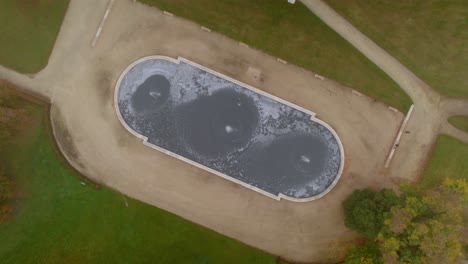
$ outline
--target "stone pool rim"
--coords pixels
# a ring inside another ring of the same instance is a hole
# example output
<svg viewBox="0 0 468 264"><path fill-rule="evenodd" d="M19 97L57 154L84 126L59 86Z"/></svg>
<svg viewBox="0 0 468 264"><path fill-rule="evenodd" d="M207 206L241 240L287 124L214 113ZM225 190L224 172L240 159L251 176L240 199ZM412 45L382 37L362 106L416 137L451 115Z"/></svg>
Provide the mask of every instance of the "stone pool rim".
<svg viewBox="0 0 468 264"><path fill-rule="evenodd" d="M128 65L120 75L116 83L114 91L114 107L118 118L121 124L133 135L142 140L144 145L154 149L192 165L212 173L225 179L262 194L279 201L283 199L295 202L306 202L316 200L328 194L335 186L341 177L344 167L344 147L336 131L329 125L323 121L317 118L315 113L285 100L270 94L264 91L244 83L223 74L179 56L177 59L171 57L160 55L153 55L143 57ZM243 87L254 92L262 95L289 106L297 110L305 113L311 116L310 120L314 122L318 123L326 128L331 132L338 144L340 153L340 163L338 172L333 181L324 191L316 195L304 198L296 198L285 195L280 192L277 196L235 178L177 154L148 142L148 137L140 134L131 128L122 117L119 106L119 93L120 85L123 79L130 70L137 65L148 60L165 60L177 64L183 62L188 64Z"/></svg>

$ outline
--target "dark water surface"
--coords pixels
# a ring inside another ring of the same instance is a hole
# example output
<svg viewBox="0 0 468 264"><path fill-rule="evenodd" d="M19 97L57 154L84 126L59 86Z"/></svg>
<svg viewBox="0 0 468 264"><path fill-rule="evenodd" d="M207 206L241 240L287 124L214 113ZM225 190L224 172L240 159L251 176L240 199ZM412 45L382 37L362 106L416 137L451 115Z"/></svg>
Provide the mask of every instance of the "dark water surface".
<svg viewBox="0 0 468 264"><path fill-rule="evenodd" d="M128 71L121 81L118 93L118 105L120 113L125 122L136 132L147 137L149 143L165 149L248 184L274 196L281 194L294 198L306 198L315 196L326 190L338 175L342 159L338 141L327 127L312 120L310 115L187 63L182 62L178 64L161 59L151 59L138 64Z"/></svg>

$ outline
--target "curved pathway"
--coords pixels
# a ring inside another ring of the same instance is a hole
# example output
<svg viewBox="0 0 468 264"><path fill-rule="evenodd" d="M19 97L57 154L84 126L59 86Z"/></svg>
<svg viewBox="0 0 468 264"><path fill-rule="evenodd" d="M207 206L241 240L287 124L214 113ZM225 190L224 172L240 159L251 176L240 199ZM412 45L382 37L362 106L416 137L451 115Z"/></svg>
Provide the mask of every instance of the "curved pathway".
<svg viewBox="0 0 468 264"><path fill-rule="evenodd" d="M444 98L441 103L441 108L444 113L448 116L457 115L464 115L468 116L468 100L460 99Z"/></svg>
<svg viewBox="0 0 468 264"><path fill-rule="evenodd" d="M444 120L448 120L449 116L460 115L468 116L468 100L461 99L443 98L440 106L441 110ZM461 130L457 128L452 125L447 121L442 123L440 129L440 133L446 134L453 137L458 139L468 144L468 132Z"/></svg>
<svg viewBox="0 0 468 264"><path fill-rule="evenodd" d="M449 134L467 143L468 133L459 130L449 125L446 118L450 115L459 114L468 114L468 102L463 100L449 99L443 98L402 64L381 48L321 0L301 0L301 2L323 21L344 38L392 78L411 98L414 104L415 108L413 115L408 125L407 129L411 133L406 133L400 142L396 156L390 168L391 175L398 178L402 178L412 180L416 178L421 170L428 153L437 136L440 132Z"/></svg>

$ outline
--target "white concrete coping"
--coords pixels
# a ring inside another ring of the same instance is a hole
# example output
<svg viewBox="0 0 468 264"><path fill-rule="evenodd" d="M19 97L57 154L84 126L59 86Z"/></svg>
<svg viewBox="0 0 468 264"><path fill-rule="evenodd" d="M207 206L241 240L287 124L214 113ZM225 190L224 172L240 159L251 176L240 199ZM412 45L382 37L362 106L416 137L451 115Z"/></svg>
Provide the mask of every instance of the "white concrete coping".
<svg viewBox="0 0 468 264"><path fill-rule="evenodd" d="M201 28L202 30L207 32L211 32L211 29L207 28L208 27L201 26Z"/></svg>
<svg viewBox="0 0 468 264"><path fill-rule="evenodd" d="M363 96L363 94L355 90L352 90L352 94L358 96Z"/></svg>
<svg viewBox="0 0 468 264"><path fill-rule="evenodd" d="M242 47L249 48L249 45L246 44L242 42L239 42L239 45Z"/></svg>
<svg viewBox="0 0 468 264"><path fill-rule="evenodd" d="M163 11L163 14L167 16L171 17L175 16L173 14L167 11Z"/></svg>
<svg viewBox="0 0 468 264"><path fill-rule="evenodd" d="M212 173L225 179L243 186L278 201L283 199L295 202L306 202L316 200L324 196L330 192L340 179L344 166L344 147L339 137L334 129L329 125L323 121L315 117L315 113L270 94L244 83L208 68L181 57L177 59L165 56L158 55L154 55L141 58L129 65L120 75L115 87L114 96L114 107L118 118L122 125L132 134L143 141L143 144L175 158ZM287 105L311 116L310 120L319 123L328 129L336 139L340 150L340 166L337 175L333 181L324 191L317 195L305 198L296 198L287 196L281 193L276 196L270 193L251 185L215 170L189 159L155 145L148 142L148 137L140 134L133 130L125 121L121 115L118 105L118 98L120 83L129 70L130 70L136 65L147 60L153 60L155 59L160 59L169 61L178 64L182 62L186 63L229 81L260 94Z"/></svg>
<svg viewBox="0 0 468 264"><path fill-rule="evenodd" d="M287 61L283 60L284 59L277 58L277 61L283 64L287 64Z"/></svg>
<svg viewBox="0 0 468 264"><path fill-rule="evenodd" d="M384 167L387 168L388 168L398 147L401 139L401 137L411 116L414 109L414 105L411 105L411 106L404 120L403 121L396 138L395 139L390 152L385 163Z"/></svg>
<svg viewBox="0 0 468 264"><path fill-rule="evenodd" d="M102 19L100 23L96 33L91 44L92 47L95 47L96 44L102 31L102 29L107 19L111 9L113 5L115 0L110 0L107 6L106 10Z"/></svg>
<svg viewBox="0 0 468 264"><path fill-rule="evenodd" d="M395 113L399 112L396 108L389 106L388 109L389 110Z"/></svg>
<svg viewBox="0 0 468 264"><path fill-rule="evenodd" d="M321 80L325 80L325 77L318 74L314 74L314 77Z"/></svg>

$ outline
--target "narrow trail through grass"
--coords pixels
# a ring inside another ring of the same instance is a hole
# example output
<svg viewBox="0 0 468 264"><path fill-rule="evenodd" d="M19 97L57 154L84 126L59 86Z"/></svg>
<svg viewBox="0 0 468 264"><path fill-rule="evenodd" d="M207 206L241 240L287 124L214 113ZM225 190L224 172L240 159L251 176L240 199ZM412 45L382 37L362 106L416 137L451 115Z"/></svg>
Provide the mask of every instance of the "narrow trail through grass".
<svg viewBox="0 0 468 264"><path fill-rule="evenodd" d="M420 78L428 83L434 89L445 96L468 98L468 76L466 72L468 68L468 6L466 0L423 0L403 1L381 0L370 1L366 0L325 0L331 7L345 18L358 29L402 63Z"/></svg>

